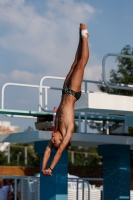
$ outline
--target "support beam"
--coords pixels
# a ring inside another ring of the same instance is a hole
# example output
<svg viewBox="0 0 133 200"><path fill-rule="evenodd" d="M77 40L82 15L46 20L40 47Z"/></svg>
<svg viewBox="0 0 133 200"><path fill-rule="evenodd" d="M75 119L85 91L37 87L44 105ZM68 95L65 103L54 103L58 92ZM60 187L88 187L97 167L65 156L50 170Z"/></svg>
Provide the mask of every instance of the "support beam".
<svg viewBox="0 0 133 200"><path fill-rule="evenodd" d="M67 187L68 165L68 152L66 149L63 153L62 156L57 165L54 169L51 177L47 177L45 176L41 173L41 169L43 157L44 151L48 143L48 141L40 141L34 143L35 151L36 152L40 154L40 200L67 200L68 198L67 191ZM56 151L53 148L50 159L47 166L48 168L54 156Z"/></svg>
<svg viewBox="0 0 133 200"><path fill-rule="evenodd" d="M100 145L98 146L98 150L99 156L103 156L103 164L104 188L104 194L103 192L104 199L113 200L119 200L124 199L122 200L130 199L130 146L124 145L113 145L107 144L109 145Z"/></svg>

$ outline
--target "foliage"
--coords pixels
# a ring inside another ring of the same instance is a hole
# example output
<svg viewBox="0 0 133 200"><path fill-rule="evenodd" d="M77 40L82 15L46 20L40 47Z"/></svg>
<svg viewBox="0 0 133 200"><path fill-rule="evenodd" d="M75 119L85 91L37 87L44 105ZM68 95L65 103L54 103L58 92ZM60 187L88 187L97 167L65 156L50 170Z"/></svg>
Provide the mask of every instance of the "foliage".
<svg viewBox="0 0 133 200"><path fill-rule="evenodd" d="M82 165L91 167L95 165L101 164L101 159L102 158L98 157L97 149L95 148L91 148L75 147L69 147L70 152L68 154L68 164L71 165L79 166L78 165L84 166ZM71 157L71 151L75 152L74 153L74 163L72 165ZM86 158L85 156L85 152L88 156Z"/></svg>
<svg viewBox="0 0 133 200"><path fill-rule="evenodd" d="M7 165L7 157L4 152L0 151L0 165Z"/></svg>
<svg viewBox="0 0 133 200"><path fill-rule="evenodd" d="M34 145L32 144L15 144L11 146L10 149L11 157L11 161L10 165L15 166L13 165L25 166L25 158L24 147L27 146L27 165L28 167L35 166L33 167L38 167L40 163L39 159L39 155L34 152ZM19 159L18 161L18 157L19 155Z"/></svg>
<svg viewBox="0 0 133 200"><path fill-rule="evenodd" d="M40 158L39 154L35 153L34 150L34 145L32 144L21 144L17 143L19 144L11 144L10 147L10 164L7 163L7 155L5 155L5 152L1 152L0 150L0 165L7 166L7 165L14 166L25 166L25 152L25 147L27 147L27 164L26 166L29 167L39 167L40 163Z"/></svg>
<svg viewBox="0 0 133 200"><path fill-rule="evenodd" d="M110 73L110 81L111 83L128 84L133 84L133 59L129 58L118 57L117 59L116 57L116 61L118 68L118 70L111 70ZM131 96L133 95L133 91L126 90L114 89L113 89L99 85L98 88L103 92L111 93L116 94L122 95ZM126 45L121 51L120 54L129 55L133 55L133 49L130 45Z"/></svg>

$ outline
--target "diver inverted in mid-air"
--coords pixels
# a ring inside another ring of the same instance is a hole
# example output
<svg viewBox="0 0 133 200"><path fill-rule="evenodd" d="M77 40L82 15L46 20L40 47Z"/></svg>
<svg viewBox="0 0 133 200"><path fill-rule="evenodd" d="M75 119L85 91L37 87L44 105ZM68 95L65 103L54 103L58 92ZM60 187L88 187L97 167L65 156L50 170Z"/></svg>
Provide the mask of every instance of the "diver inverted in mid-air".
<svg viewBox="0 0 133 200"><path fill-rule="evenodd" d="M55 124L55 129L49 142L44 153L44 156L42 164L42 170L43 174L47 176L51 176L52 175L52 171L59 160L64 150L69 146L71 138L72 138L74 129L74 105L76 101L80 98L81 94L81 86L83 78L84 72L84 70L89 58L89 54L88 39L89 35L85 24L80 24L79 31L79 42L77 50L75 57L75 59L67 76L64 82L62 93L62 98L59 106L56 113ZM52 148L58 149L57 150L50 166L46 169L46 167L48 160L49 160Z"/></svg>

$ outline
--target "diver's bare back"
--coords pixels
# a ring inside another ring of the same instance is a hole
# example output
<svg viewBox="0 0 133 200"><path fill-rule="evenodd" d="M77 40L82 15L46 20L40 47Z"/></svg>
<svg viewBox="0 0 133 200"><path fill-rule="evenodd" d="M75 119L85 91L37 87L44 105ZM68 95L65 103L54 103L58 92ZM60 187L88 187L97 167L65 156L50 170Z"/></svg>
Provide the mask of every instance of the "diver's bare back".
<svg viewBox="0 0 133 200"><path fill-rule="evenodd" d="M73 132L74 128L74 104L76 100L72 95L66 94L64 95L63 95L62 99L56 114L55 127L55 132L58 131L62 134L62 137L66 132L68 130L69 130Z"/></svg>

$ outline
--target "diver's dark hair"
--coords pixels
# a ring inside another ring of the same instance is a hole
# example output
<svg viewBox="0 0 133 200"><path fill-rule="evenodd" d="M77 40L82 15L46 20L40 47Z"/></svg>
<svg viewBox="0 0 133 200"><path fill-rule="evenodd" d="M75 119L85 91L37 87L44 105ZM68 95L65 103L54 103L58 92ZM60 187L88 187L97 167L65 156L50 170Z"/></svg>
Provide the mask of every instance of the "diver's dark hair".
<svg viewBox="0 0 133 200"><path fill-rule="evenodd" d="M71 146L71 142L69 142L65 149L69 149L67 148ZM58 147L52 147L57 151L58 149Z"/></svg>

